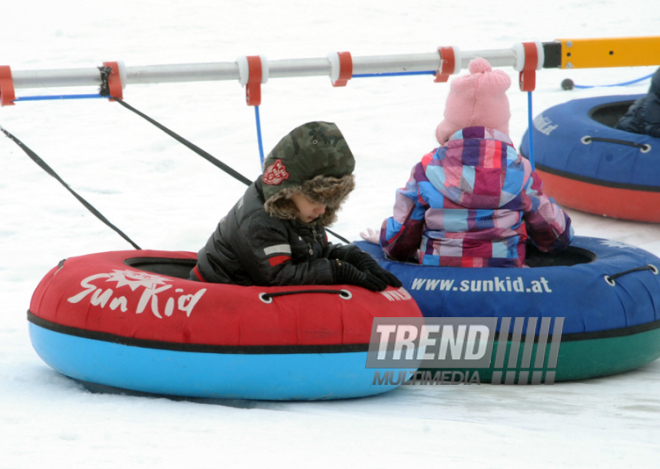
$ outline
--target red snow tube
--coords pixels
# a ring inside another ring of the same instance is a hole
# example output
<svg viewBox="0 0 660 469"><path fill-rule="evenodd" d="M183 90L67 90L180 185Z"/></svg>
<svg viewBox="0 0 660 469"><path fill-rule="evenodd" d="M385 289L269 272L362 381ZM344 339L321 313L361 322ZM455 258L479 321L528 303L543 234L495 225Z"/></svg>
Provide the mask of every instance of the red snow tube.
<svg viewBox="0 0 660 469"><path fill-rule="evenodd" d="M73 257L61 262L46 275L35 291L30 306L31 316L51 323L94 333L108 334L122 338L183 344L235 346L328 345L369 344L373 317L422 317L418 307L404 289L375 293L359 287L346 285L266 287L203 283L187 280L189 271L195 264L196 254L187 252L141 251L120 251Z"/></svg>
<svg viewBox="0 0 660 469"><path fill-rule="evenodd" d="M84 383L150 393L199 397L277 400L305 400L353 398L383 393L398 387L404 380L374 385L374 370L366 367L373 320L376 316L422 318L421 312L406 290L392 288L376 293L359 287L342 285L322 286L252 287L194 282L187 280L191 268L196 264L196 254L187 252L126 251L95 254L70 258L62 262L45 276L34 293L28 314L30 335L34 348L43 360L55 370ZM385 373L395 370L376 370Z"/></svg>

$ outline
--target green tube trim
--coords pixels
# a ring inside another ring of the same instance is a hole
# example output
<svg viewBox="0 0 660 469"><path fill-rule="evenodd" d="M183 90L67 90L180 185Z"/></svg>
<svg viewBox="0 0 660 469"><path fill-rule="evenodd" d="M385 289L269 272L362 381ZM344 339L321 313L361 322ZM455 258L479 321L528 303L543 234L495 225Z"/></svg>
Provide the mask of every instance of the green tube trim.
<svg viewBox="0 0 660 469"><path fill-rule="evenodd" d="M423 369L419 371L434 373L441 371L469 371L471 375L476 371L482 384L500 380L503 385L509 377L509 384L530 384L535 372L541 384L545 383L580 380L612 375L636 369L650 363L660 357L660 327L628 335L561 342L557 362L556 368L547 368L550 351L549 345L545 350L545 358L543 362L546 366L542 368L534 368L538 343L534 344L530 362L532 367L522 368L523 352L519 354L516 368L494 368L494 361L499 343L495 341L490 368L474 369ZM504 364L508 364L512 342L508 341ZM524 382L519 382L522 376Z"/></svg>

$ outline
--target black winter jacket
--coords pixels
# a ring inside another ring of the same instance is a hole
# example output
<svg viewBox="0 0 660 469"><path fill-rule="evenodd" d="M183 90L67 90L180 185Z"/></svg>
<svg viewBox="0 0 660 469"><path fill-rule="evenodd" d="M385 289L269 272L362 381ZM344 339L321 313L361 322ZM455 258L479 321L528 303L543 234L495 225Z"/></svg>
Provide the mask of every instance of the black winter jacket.
<svg viewBox="0 0 660 469"><path fill-rule="evenodd" d="M660 138L660 67L654 74L652 78L651 85L647 94L634 102L623 117L619 120L615 126L617 129L640 134L646 134L656 138Z"/></svg>
<svg viewBox="0 0 660 469"><path fill-rule="evenodd" d="M333 284L333 277L328 257L335 247L327 241L325 230L321 227L303 224L295 220L284 220L270 216L264 209L264 198L261 177L249 187L244 195L220 222L205 246L199 251L196 269L204 281L218 283L236 284L246 286L256 285L265 286L327 284ZM191 272L193 279L195 274Z"/></svg>

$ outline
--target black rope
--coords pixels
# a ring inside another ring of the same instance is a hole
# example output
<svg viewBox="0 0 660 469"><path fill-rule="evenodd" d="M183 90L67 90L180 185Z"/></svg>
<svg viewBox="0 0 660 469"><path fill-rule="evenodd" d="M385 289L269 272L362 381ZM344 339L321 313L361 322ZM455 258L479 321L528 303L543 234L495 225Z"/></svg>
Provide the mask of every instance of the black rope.
<svg viewBox="0 0 660 469"><path fill-rule="evenodd" d="M121 99L113 97L112 99L116 101L129 110L135 113L149 122L185 146L204 158L211 163L244 184L248 185L252 184L252 181L194 144L166 127L130 105ZM348 240L327 228L326 231L345 243L350 244Z"/></svg>
<svg viewBox="0 0 660 469"><path fill-rule="evenodd" d="M249 185L253 182L207 152L192 143L169 129L153 119L136 109L119 98L111 98L113 99L120 103L121 105L135 113L149 122L167 134L204 158L208 161L246 185Z"/></svg>
<svg viewBox="0 0 660 469"><path fill-rule="evenodd" d="M276 297L283 296L299 294L319 293L324 294L337 294L343 297L349 297L350 293L345 290L331 290L313 289L308 290L290 291L283 292L271 293L263 293L259 295L262 300L269 300Z"/></svg>
<svg viewBox="0 0 660 469"><path fill-rule="evenodd" d="M347 244L351 244L351 242L345 238L338 234L327 228L325 228L326 231L337 238L338 239Z"/></svg>
<svg viewBox="0 0 660 469"><path fill-rule="evenodd" d="M625 275L635 272L649 270L656 274L658 273L658 269L652 264L648 264L648 265L640 267L635 268L615 274L605 276L606 281L612 285L616 279Z"/></svg>
<svg viewBox="0 0 660 469"><path fill-rule="evenodd" d="M136 244L124 233L107 219L81 196L68 186L68 184L60 178L58 174L49 166L33 151L15 136L0 126L0 130L9 138L17 144L33 161L47 173L59 182L85 207L100 220L116 232L123 238L131 244L135 249L140 250L141 248Z"/></svg>
<svg viewBox="0 0 660 469"><path fill-rule="evenodd" d="M594 141L624 145L639 148L645 152L647 152L651 149L649 144L641 144L634 142L622 140L614 139L586 136L582 138L582 143L588 144Z"/></svg>

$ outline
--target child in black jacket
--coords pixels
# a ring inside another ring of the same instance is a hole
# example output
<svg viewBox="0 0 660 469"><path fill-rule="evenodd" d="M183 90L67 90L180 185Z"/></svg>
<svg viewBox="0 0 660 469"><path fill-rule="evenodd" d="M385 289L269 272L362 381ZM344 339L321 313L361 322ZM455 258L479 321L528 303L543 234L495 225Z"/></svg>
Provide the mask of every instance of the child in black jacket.
<svg viewBox="0 0 660 469"><path fill-rule="evenodd" d="M354 187L354 158L343 136L334 123L311 122L296 128L281 140L270 153L264 163L265 171L247 190L245 194L221 221L205 246L199 251L197 263L191 274L193 280L230 284L270 286L324 284L353 284L376 291L384 290L388 285L401 288L401 282L393 275L379 266L375 260L354 245L336 246L328 242L324 227L335 221L337 211Z"/></svg>

